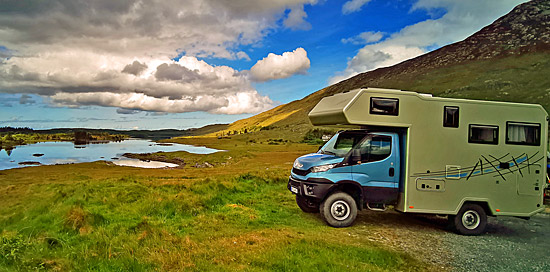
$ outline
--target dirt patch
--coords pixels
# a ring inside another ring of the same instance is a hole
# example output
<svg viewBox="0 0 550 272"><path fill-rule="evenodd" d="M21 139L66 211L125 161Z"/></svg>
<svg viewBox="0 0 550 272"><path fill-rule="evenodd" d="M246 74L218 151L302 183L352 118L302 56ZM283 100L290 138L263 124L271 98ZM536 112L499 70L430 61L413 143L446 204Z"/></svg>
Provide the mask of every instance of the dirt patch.
<svg viewBox="0 0 550 272"><path fill-rule="evenodd" d="M417 259L423 261L432 265L430 271L450 271L452 268L452 262L449 251L443 244L442 237L447 233L446 229L446 219L433 216L428 217L408 214L402 214L395 211L378 212L370 211L361 211L355 224L352 228L354 234L364 236L369 240L378 243L382 246L394 250L408 253Z"/></svg>

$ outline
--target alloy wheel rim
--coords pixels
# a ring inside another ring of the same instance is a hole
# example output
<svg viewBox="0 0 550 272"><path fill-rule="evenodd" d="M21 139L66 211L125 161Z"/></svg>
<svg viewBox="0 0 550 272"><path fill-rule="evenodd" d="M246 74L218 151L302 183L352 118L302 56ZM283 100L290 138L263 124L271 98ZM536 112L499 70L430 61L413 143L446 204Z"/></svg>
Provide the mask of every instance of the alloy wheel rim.
<svg viewBox="0 0 550 272"><path fill-rule="evenodd" d="M350 214L350 208L347 202L340 200L338 200L331 205L331 214L333 218L339 221L342 221L348 218Z"/></svg>
<svg viewBox="0 0 550 272"><path fill-rule="evenodd" d="M480 218L479 214L475 211L474 210L470 210L466 212L465 212L462 217L462 222L463 226L467 229L472 230L476 228L480 225Z"/></svg>

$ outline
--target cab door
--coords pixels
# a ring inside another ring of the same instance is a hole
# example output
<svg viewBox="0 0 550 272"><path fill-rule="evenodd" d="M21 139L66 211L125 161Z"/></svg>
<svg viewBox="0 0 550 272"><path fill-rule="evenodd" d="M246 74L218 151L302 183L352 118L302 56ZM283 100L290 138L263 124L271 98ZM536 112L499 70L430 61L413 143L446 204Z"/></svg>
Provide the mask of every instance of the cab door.
<svg viewBox="0 0 550 272"><path fill-rule="evenodd" d="M351 168L353 180L364 186L379 188L397 189L399 181L399 168L398 135L394 133L370 133L365 137L361 143L354 148L351 155L352 166Z"/></svg>

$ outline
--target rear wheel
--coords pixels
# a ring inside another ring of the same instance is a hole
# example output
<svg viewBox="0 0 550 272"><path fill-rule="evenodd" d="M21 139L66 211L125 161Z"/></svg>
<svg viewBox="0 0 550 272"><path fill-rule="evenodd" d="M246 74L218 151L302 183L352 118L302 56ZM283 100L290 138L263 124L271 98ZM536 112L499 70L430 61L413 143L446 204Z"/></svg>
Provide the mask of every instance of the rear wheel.
<svg viewBox="0 0 550 272"><path fill-rule="evenodd" d="M355 200L349 194L342 192L335 192L325 199L322 203L320 208L321 214L326 222L333 227L346 227L352 225L356 218L357 214L357 206Z"/></svg>
<svg viewBox="0 0 550 272"><path fill-rule="evenodd" d="M461 209L457 215L449 217L449 218L455 229L459 234L466 235L477 235L481 234L485 231L487 223L487 216L485 210L480 206L476 204L465 204Z"/></svg>
<svg viewBox="0 0 550 272"><path fill-rule="evenodd" d="M319 203L314 202L307 198L302 196L296 195L296 202L297 204L303 212L310 213L319 213Z"/></svg>

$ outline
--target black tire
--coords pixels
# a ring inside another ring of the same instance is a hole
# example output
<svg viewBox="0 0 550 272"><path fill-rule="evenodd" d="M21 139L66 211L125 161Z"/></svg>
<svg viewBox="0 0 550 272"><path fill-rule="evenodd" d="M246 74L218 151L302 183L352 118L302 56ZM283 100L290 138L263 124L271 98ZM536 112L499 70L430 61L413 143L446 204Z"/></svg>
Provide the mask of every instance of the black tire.
<svg viewBox="0 0 550 272"><path fill-rule="evenodd" d="M319 213L319 203L316 203L302 196L296 195L296 202L299 207L303 212L308 213Z"/></svg>
<svg viewBox="0 0 550 272"><path fill-rule="evenodd" d="M357 216L357 205L354 199L349 194L339 191L332 194L325 199L321 204L320 208L321 214L323 218L327 224L333 227L347 227L353 224Z"/></svg>
<svg viewBox="0 0 550 272"><path fill-rule="evenodd" d="M449 216L449 220L452 225L457 233L470 236L475 235L479 235L485 232L487 221L487 216L485 210L480 206L476 204L465 204L460 210L456 216Z"/></svg>

